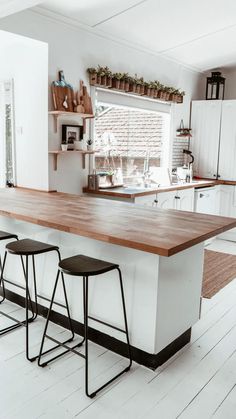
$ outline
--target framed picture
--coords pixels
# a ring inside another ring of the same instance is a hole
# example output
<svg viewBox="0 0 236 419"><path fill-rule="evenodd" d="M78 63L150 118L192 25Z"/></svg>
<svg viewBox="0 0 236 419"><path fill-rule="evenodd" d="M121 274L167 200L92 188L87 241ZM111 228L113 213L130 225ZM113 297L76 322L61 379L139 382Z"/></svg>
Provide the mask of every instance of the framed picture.
<svg viewBox="0 0 236 419"><path fill-rule="evenodd" d="M74 148L73 145L74 141L80 140L82 135L83 135L82 128L82 126L78 125L62 125L62 143L67 144L68 144L68 149L72 149Z"/></svg>

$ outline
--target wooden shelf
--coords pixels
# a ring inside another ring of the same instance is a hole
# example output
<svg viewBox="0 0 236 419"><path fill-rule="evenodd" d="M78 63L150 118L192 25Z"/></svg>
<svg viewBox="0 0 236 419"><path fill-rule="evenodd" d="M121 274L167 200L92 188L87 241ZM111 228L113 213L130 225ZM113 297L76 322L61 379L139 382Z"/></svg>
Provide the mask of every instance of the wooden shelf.
<svg viewBox="0 0 236 419"><path fill-rule="evenodd" d="M89 151L87 150L84 151L80 150L68 150L64 151L60 150L56 150L54 151L49 151L49 154L53 155L54 161L54 168L55 172L57 169L57 163L58 155L66 154L69 155L74 154L82 155L82 166L84 170L85 168L85 159L86 155L91 155L96 153L96 150Z"/></svg>
<svg viewBox="0 0 236 419"><path fill-rule="evenodd" d="M52 115L54 119L54 128L55 132L57 132L58 124L57 124L59 116L70 116L82 118L84 120L89 119L93 119L95 115L91 114L79 113L75 112L57 111L49 111L49 115Z"/></svg>

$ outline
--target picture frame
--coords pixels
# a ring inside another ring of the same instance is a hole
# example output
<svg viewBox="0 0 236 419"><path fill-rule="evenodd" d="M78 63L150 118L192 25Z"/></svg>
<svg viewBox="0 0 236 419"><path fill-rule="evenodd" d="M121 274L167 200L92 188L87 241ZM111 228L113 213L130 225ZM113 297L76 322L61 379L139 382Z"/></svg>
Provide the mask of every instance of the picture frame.
<svg viewBox="0 0 236 419"><path fill-rule="evenodd" d="M70 125L64 124L62 126L62 143L64 144L68 144L68 149L74 149L74 141L76 141L81 140L81 139L83 135L82 129L83 127L79 125L75 125L71 124Z"/></svg>

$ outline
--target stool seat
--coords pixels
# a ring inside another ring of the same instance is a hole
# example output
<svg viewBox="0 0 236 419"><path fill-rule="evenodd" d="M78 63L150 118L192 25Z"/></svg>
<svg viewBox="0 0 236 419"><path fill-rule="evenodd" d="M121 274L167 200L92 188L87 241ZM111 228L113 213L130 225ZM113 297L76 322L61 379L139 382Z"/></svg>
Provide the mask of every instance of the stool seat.
<svg viewBox="0 0 236 419"><path fill-rule="evenodd" d="M60 247L29 239L23 239L13 242L12 242L6 245L6 249L9 251L7 252L18 255L34 255L44 253L55 250L58 251Z"/></svg>
<svg viewBox="0 0 236 419"><path fill-rule="evenodd" d="M0 240L5 240L13 238L16 239L19 237L16 234L12 234L4 231L0 231Z"/></svg>
<svg viewBox="0 0 236 419"><path fill-rule="evenodd" d="M85 256L86 255L77 255L72 257L64 259L59 262L59 266L60 270L69 275L78 276L93 276L105 273L114 269L118 269L119 265L111 263L101 260Z"/></svg>

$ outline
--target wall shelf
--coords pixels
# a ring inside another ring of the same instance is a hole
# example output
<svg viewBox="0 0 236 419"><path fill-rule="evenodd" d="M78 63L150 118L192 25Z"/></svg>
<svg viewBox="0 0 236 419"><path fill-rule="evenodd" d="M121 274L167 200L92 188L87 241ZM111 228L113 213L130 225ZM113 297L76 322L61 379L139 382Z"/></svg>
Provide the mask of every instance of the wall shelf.
<svg viewBox="0 0 236 419"><path fill-rule="evenodd" d="M57 165L58 155L76 155L74 154L81 155L82 157L82 166L84 170L85 168L85 163L86 155L91 155L96 153L96 150L89 151L85 150L86 151L74 150L68 150L64 151L60 150L55 150L57 151L49 151L49 155L50 153L53 157L54 161L54 168L55 172L57 169Z"/></svg>
<svg viewBox="0 0 236 419"><path fill-rule="evenodd" d="M52 115L54 119L54 131L57 132L58 128L58 118L62 116L64 117L66 116L70 116L82 118L85 123L86 118L87 119L93 119L95 115L91 114L79 113L75 112L59 111L49 111L49 115Z"/></svg>

